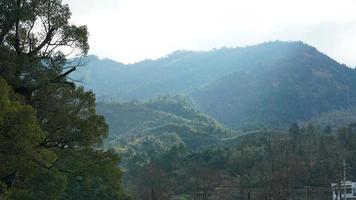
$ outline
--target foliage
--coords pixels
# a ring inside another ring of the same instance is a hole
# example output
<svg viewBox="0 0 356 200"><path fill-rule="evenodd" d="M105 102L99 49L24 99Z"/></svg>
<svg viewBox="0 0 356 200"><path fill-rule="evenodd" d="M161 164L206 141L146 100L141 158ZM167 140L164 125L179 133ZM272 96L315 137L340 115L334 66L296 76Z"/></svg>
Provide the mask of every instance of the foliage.
<svg viewBox="0 0 356 200"><path fill-rule="evenodd" d="M128 199L121 185L122 171L118 168L119 160L118 155L102 148L102 141L107 135L107 126L103 117L96 114L95 95L91 92L84 91L83 87L77 87L67 76L74 71L79 63L72 63L67 61L66 57L72 52L77 56L85 57L89 48L87 28L83 26L76 26L68 24L71 14L68 6L60 0L5 0L0 2L0 163L0 198L13 199Z"/></svg>
<svg viewBox="0 0 356 200"><path fill-rule="evenodd" d="M106 145L113 148L119 144L125 144L126 147L135 146L139 143L141 144L146 143L150 145L167 146L172 146L168 144L183 144L192 149L197 149L211 144L215 144L222 138L236 134L209 117L195 110L188 101L178 96L165 96L142 103L136 102L108 104L102 103L98 103L98 112L105 116L110 126L109 135Z"/></svg>
<svg viewBox="0 0 356 200"><path fill-rule="evenodd" d="M323 191L329 191L330 183L342 180L342 164L345 159L352 170L347 171L347 179L351 180L356 177L354 158L356 150L355 139L355 125L353 124L336 132L326 134L312 125L300 127L294 123L287 132L256 133L238 137L239 144L230 146L222 145L196 151L189 150L183 146L175 146L164 152L151 158L151 162L135 164L134 160L129 160L129 170L124 178L128 187L132 189L138 199L143 199L154 192L161 195L155 199L179 198L185 196L189 199L236 199L236 196L246 195L244 191L255 191L249 194L254 195L255 199L265 198L277 200L292 197L294 191L301 190L304 196L306 186L310 188L317 188L320 193L315 195L313 199L325 199Z"/></svg>

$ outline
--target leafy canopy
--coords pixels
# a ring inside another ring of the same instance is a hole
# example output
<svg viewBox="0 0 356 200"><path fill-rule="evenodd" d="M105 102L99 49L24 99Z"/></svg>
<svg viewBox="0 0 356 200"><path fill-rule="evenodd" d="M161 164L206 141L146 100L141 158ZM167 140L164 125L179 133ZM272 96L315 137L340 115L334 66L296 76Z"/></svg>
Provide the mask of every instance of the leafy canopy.
<svg viewBox="0 0 356 200"><path fill-rule="evenodd" d="M0 192L1 198L20 199L127 199L121 184L121 171L118 167L119 158L115 153L102 149L102 141L107 135L108 128L103 117L96 114L95 95L78 87L67 76L74 71L80 62L72 63L65 59L70 55L85 57L89 49L87 27L71 25L69 21L71 14L69 7L60 0L1 0L0 5L0 161Z"/></svg>

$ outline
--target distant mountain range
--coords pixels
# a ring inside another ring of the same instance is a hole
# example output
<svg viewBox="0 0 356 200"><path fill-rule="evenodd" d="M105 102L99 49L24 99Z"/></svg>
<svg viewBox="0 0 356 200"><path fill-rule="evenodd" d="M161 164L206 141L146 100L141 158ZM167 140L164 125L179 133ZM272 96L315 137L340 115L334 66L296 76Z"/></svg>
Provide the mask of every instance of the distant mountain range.
<svg viewBox="0 0 356 200"><path fill-rule="evenodd" d="M92 90L97 94L99 101L127 101L132 99L145 100L168 94L185 94L191 98L199 110L211 116L231 128L251 130L258 128L284 128L293 122L317 121L316 116L334 116L326 114L353 109L356 105L356 71L337 62L313 47L301 42L284 42L276 41L240 48L223 48L210 51L195 52L191 51L178 51L160 59L154 60L147 60L133 64L123 64L107 59L101 60L94 56L88 56L87 65L74 74L73 78L82 80L85 87Z"/></svg>

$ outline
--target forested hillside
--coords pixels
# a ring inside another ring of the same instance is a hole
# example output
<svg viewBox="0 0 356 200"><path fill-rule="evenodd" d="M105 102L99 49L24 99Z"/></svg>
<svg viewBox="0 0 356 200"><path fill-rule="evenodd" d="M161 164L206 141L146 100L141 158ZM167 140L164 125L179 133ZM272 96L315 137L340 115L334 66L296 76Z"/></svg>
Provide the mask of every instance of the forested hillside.
<svg viewBox="0 0 356 200"><path fill-rule="evenodd" d="M225 128L219 123L195 110L189 100L182 96L166 96L143 102L135 101L110 104L98 103L98 112L104 115L111 126L110 135L106 141L106 148L112 148L123 156L121 165L124 169L124 181L125 185L136 199L179 199L183 200L194 199L223 199L227 200L238 199L283 199L292 198L299 199L308 198L316 200L322 200L330 197L330 183L340 181L343 175L342 169L343 161L346 160L351 169L347 171L347 178L352 180L356 175L354 168L356 164L352 159L355 155L355 123L338 129L339 126L329 126L322 128L309 124L301 126L293 124L286 130L261 130L242 133L237 133Z"/></svg>
<svg viewBox="0 0 356 200"><path fill-rule="evenodd" d="M146 174L149 170L142 168L148 166L157 159L166 159L162 155L169 153L185 151L190 152L201 151L209 149L217 145L222 145L227 142L224 140L228 138L238 137L237 133L227 129L214 120L193 109L191 102L183 96L165 96L144 102L133 101L126 103L118 103L110 104L100 103L97 105L99 113L103 115L111 125L109 129L109 136L105 143L106 148L111 148L117 152L122 156L122 161L121 165L125 170L125 185L133 192L133 196L139 199L153 198L162 199L170 199L175 192L168 183L173 177L166 176L158 166L152 168L154 174ZM163 178L155 181L157 183L150 183L154 176ZM172 165L180 160L171 160L169 165ZM150 185L155 188L150 192ZM174 156L170 159L177 159Z"/></svg>
<svg viewBox="0 0 356 200"><path fill-rule="evenodd" d="M108 147L116 147L120 145L129 143L129 146L134 146L137 144L145 143L152 146L160 146L165 149L175 145L181 144L192 150L206 148L211 145L219 144L221 139L236 136L236 133L226 128L211 118L193 109L192 105L186 98L179 96L165 96L142 103L137 101L119 104L120 103L110 104L98 103L98 113L102 114L110 125L109 130L109 136L106 143Z"/></svg>
<svg viewBox="0 0 356 200"><path fill-rule="evenodd" d="M260 127L287 127L289 123L306 121L321 113L354 107L356 103L356 71L338 63L314 49L301 43L289 44L290 55L271 64L263 63L256 67L250 67L246 70L242 72L236 72L223 78L195 93L194 96L201 110L209 114L230 127L237 128L253 126Z"/></svg>
<svg viewBox="0 0 356 200"><path fill-rule="evenodd" d="M242 130L253 130L261 128L286 128L292 122L307 122L312 118L324 113L348 109L354 107L356 103L356 71L333 60L316 49L301 42L281 42L277 41L241 48L225 48L204 52L179 51L157 60L148 60L133 64L126 65L109 60L101 60L93 56L89 57L87 68L83 68L74 76L78 79L82 80L85 87L93 89L100 96L99 100L112 102L119 101L127 101L132 99L145 100L162 95L184 93L192 98L197 109L211 116L230 128Z"/></svg>
<svg viewBox="0 0 356 200"><path fill-rule="evenodd" d="M153 134L146 138L138 138L123 142L114 144L116 150L123 153L123 165L125 169L124 181L126 186L133 192L133 196L138 199L156 198L161 199L178 199L182 200L197 199L222 199L226 200L241 199L261 199L280 200L288 198L322 200L330 198L331 194L330 183L342 180L343 174L343 161L346 160L350 168L347 172L347 179L352 180L356 177L355 168L356 164L353 159L356 147L354 143L355 137L355 124L351 125L333 132L329 129L321 130L311 124L301 127L294 123L287 131L260 131L250 134L223 139L223 141L203 148L193 150L182 142L172 142L173 136Z"/></svg>
<svg viewBox="0 0 356 200"><path fill-rule="evenodd" d="M71 75L77 79L82 81L84 86L95 91L99 97L107 98L114 97L118 100L128 101L132 99L145 100L162 95L180 93L185 93L189 94L229 74L240 71L244 72L252 70L261 65L271 65L292 55L296 52L295 46L305 46L300 42L269 42L258 45L238 48L223 48L210 51L178 51L156 60L146 60L132 64L124 64L108 59L100 59L93 55L88 57L86 61L86 66Z"/></svg>

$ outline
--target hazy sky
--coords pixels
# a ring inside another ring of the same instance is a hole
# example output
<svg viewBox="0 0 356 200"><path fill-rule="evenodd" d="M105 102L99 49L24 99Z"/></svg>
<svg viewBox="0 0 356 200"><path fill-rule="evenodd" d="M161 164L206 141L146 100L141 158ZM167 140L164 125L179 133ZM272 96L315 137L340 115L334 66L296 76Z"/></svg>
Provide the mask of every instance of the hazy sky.
<svg viewBox="0 0 356 200"><path fill-rule="evenodd" d="M301 40L318 48L338 61L352 66L356 66L356 0L64 0L70 7L73 13L72 23L79 25L88 25L90 33L91 54L109 58L125 63L139 61L144 59L161 57L176 50L208 50L214 48L243 46L273 40Z"/></svg>

